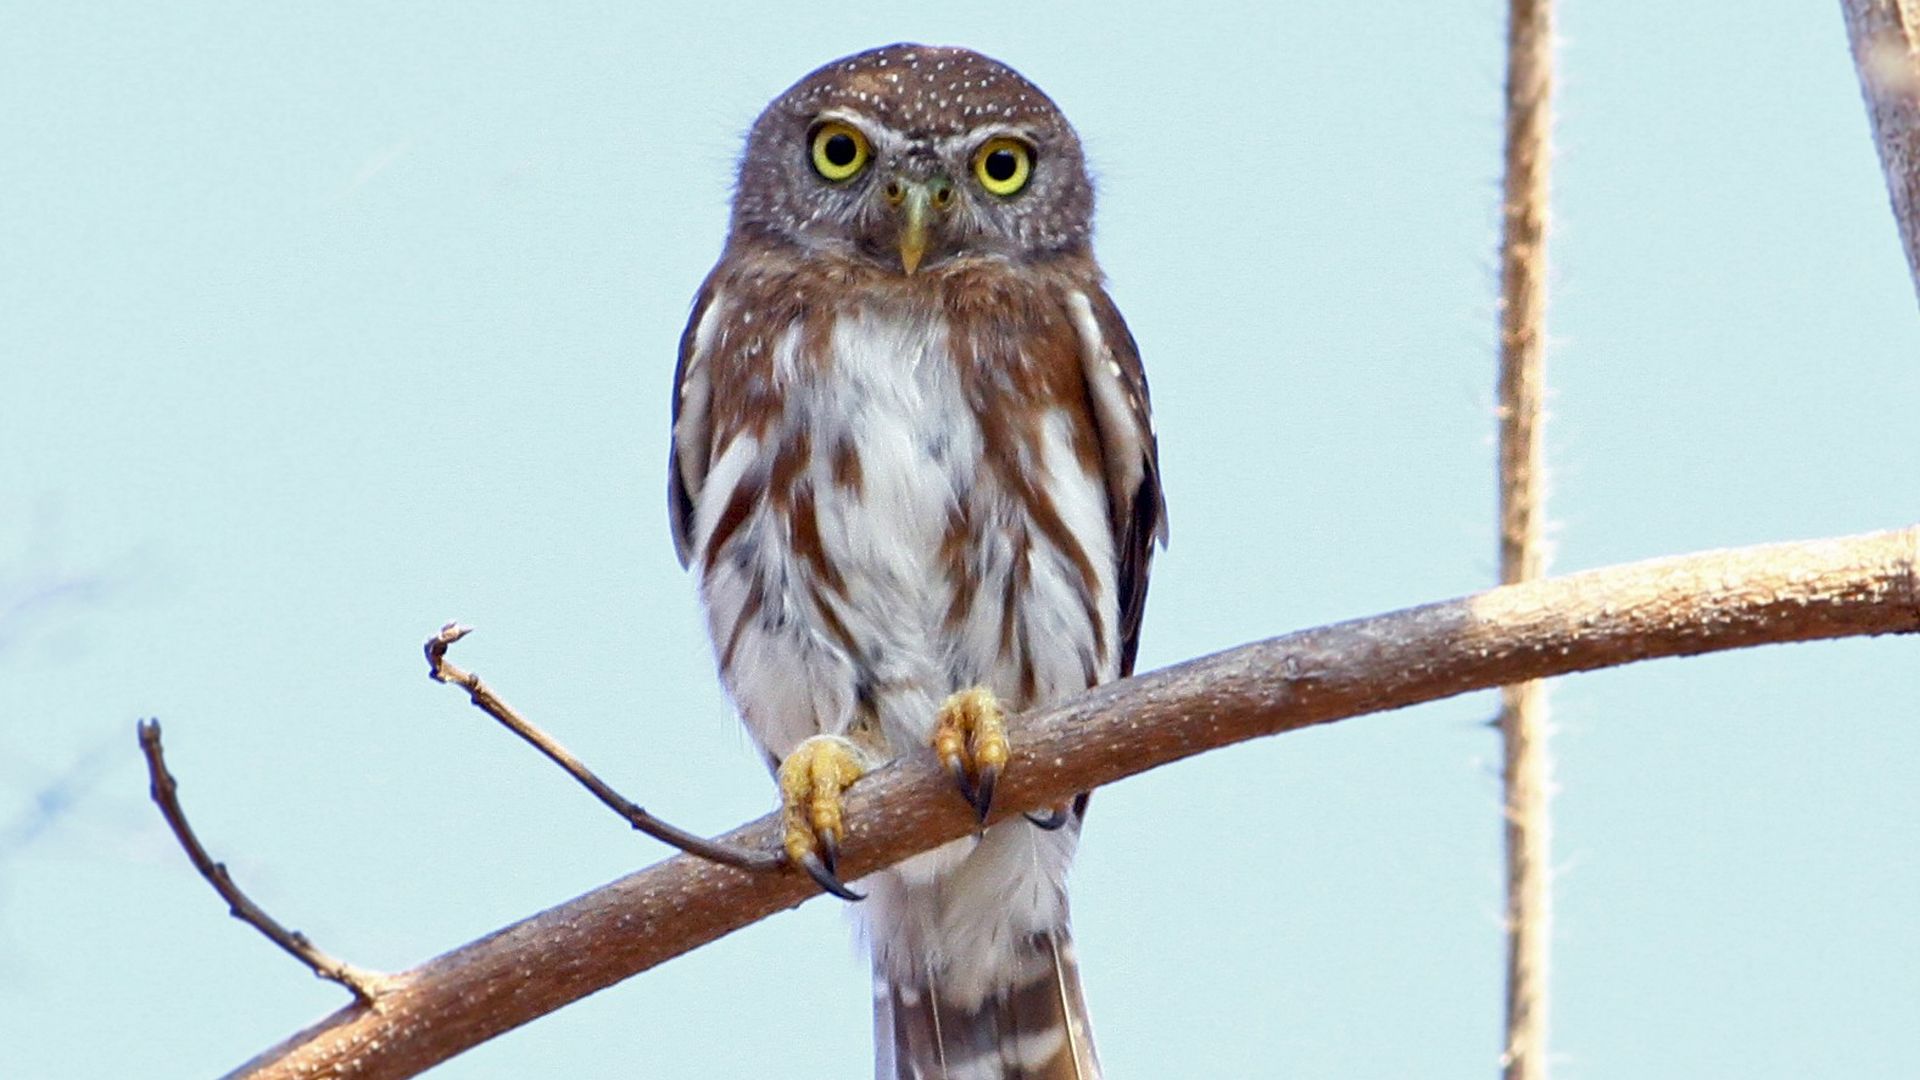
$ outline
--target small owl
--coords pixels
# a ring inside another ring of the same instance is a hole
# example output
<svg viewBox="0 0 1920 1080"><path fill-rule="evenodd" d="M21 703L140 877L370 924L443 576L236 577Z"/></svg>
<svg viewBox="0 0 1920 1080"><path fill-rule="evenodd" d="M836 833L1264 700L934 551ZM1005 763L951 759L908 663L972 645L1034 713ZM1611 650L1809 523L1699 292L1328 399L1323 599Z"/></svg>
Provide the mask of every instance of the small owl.
<svg viewBox="0 0 1920 1080"><path fill-rule="evenodd" d="M877 1078L1093 1078L1099 1074L1069 935L1065 880L1088 800L1004 818L977 833L847 885L836 876L841 790L865 771L904 754L937 754L984 822L1009 748L1001 719L1132 672L1153 550L1167 530L1146 384L1134 340L1106 292L1090 247L1094 195L1077 135L1050 98L1009 67L965 49L898 44L835 61L805 77L761 112L746 140L724 253L698 292L680 348L668 488L677 553L697 578L723 683L779 781L789 857L829 890L857 900L875 980Z"/></svg>

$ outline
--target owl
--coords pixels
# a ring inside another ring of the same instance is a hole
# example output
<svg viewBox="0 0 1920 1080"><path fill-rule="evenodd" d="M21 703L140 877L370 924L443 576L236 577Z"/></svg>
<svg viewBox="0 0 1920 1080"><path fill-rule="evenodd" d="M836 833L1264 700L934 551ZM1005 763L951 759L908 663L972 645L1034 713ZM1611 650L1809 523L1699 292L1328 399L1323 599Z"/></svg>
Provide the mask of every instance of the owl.
<svg viewBox="0 0 1920 1080"><path fill-rule="evenodd" d="M985 822L1008 751L1004 715L1055 701L1132 672L1153 551L1167 535L1147 389L1135 342L1107 293L1091 248L1094 194L1077 135L1053 101L1011 68L967 49L896 44L835 61L802 78L761 112L745 141L724 252L698 292L679 348L669 479L670 517L679 557L697 579L722 682L778 781L789 860L855 905L874 968L877 1078L1091 1078L1099 1075L1068 926L1066 880L1088 799ZM836 874L843 788L880 763L920 753L938 756L981 817L981 831L847 885Z"/></svg>

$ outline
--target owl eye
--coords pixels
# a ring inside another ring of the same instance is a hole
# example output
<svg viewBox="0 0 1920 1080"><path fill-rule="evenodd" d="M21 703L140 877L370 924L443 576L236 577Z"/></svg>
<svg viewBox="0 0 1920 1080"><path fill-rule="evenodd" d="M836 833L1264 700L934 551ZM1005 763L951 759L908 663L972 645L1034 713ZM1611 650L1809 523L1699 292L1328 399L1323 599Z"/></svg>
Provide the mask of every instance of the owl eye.
<svg viewBox="0 0 1920 1080"><path fill-rule="evenodd" d="M977 181L991 194L1002 197L1012 196L1024 188L1030 177L1032 166L1032 150L1027 144L1015 138L1002 136L990 139L980 146L974 155L973 168Z"/></svg>
<svg viewBox="0 0 1920 1080"><path fill-rule="evenodd" d="M851 125L837 121L828 121L815 128L811 140L811 158L814 169L825 179L835 182L846 181L859 174L869 161L871 154L870 144L864 135Z"/></svg>

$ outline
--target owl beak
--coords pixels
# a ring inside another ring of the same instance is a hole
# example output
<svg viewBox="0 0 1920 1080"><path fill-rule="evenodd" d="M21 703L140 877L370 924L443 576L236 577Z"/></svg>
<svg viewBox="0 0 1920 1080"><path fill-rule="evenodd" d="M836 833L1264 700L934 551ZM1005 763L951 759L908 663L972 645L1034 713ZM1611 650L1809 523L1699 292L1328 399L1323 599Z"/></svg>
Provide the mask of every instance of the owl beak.
<svg viewBox="0 0 1920 1080"><path fill-rule="evenodd" d="M904 273L914 275L926 254L935 216L952 201L952 183L942 177L926 181L896 179L886 186L886 197L899 211L900 223L897 241Z"/></svg>

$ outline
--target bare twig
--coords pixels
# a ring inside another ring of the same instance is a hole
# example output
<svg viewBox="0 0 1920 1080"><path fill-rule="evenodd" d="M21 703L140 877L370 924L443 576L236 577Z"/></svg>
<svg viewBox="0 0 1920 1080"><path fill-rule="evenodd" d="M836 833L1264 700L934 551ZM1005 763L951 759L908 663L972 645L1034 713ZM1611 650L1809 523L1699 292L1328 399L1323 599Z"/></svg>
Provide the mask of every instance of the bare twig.
<svg viewBox="0 0 1920 1080"><path fill-rule="evenodd" d="M1286 635L1105 686L1013 721L1014 753L996 795L996 818L1055 805L1080 791L1235 742L1535 678L1762 644L1920 630L1920 533L1917 529L1677 557L1504 587L1481 594ZM546 1013L819 894L811 881L798 874L757 874L680 855L421 964L374 1010L349 1006L266 1051L231 1075L250 1078L404 1078ZM931 757L899 761L874 772L849 789L842 869L850 880L978 829L979 823ZM779 815L768 815L724 837L729 845L762 850L778 843Z"/></svg>
<svg viewBox="0 0 1920 1080"><path fill-rule="evenodd" d="M1913 0L1841 0L1854 59L1890 197L1916 289L1920 292L1920 5Z"/></svg>
<svg viewBox="0 0 1920 1080"><path fill-rule="evenodd" d="M1499 334L1499 494L1501 582L1509 585L1539 579L1545 571L1543 408L1552 71L1552 0L1510 0ZM1505 1080L1544 1080L1547 1074L1548 960L1550 948L1548 715L1545 683L1533 679L1502 688L1499 723L1503 744L1504 836L1507 867L1505 922L1507 945L1505 1044L1501 1059Z"/></svg>
<svg viewBox="0 0 1920 1080"><path fill-rule="evenodd" d="M303 933L286 928L245 895L233 881L224 863L214 861L194 833L178 800L178 784L165 765L159 720L149 719L138 722L137 730L150 778L150 794L195 868L227 903L232 916L248 924L321 977L348 988L363 1008L377 1008L378 998L395 984L390 976L354 966L333 957L314 945Z"/></svg>
<svg viewBox="0 0 1920 1080"><path fill-rule="evenodd" d="M472 703L554 762L634 828L680 850L724 865L750 871L769 871L784 865L784 857L776 850L756 850L717 843L663 821L615 791L549 735L525 719L483 684L479 677L458 667L445 658L450 645L469 634L472 629L450 621L424 645L433 679L460 686L468 692Z"/></svg>

